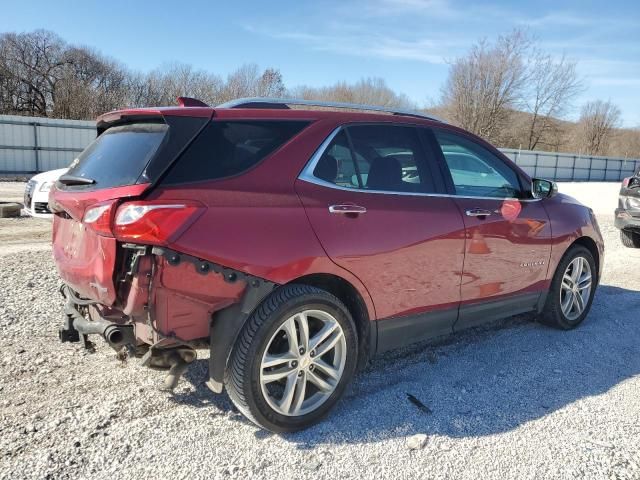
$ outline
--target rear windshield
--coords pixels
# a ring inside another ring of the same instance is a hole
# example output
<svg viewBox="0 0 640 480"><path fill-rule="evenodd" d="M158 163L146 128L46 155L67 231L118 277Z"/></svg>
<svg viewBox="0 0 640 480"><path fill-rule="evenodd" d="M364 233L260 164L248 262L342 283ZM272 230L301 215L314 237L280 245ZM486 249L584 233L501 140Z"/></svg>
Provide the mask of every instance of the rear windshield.
<svg viewBox="0 0 640 480"><path fill-rule="evenodd" d="M159 148L168 129L167 125L152 123L137 123L109 128L92 142L72 163L68 175L76 176L94 180L93 188L107 188L135 184L149 162Z"/></svg>
<svg viewBox="0 0 640 480"><path fill-rule="evenodd" d="M163 182L165 184L174 184L224 178L242 173L255 165L300 132L309 123L297 121L272 121L212 121L189 147L169 171Z"/></svg>

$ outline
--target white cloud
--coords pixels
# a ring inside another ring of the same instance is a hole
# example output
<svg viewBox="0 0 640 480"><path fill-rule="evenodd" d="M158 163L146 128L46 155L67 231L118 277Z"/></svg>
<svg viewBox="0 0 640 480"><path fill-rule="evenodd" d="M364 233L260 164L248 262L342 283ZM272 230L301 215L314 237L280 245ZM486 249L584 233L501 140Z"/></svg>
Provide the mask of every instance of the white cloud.
<svg viewBox="0 0 640 480"><path fill-rule="evenodd" d="M370 14L386 16L393 15L419 14L422 16L427 16L437 18L453 18L461 16L463 13L460 9L454 8L448 0L379 0L375 1L369 1L365 11Z"/></svg>
<svg viewBox="0 0 640 480"><path fill-rule="evenodd" d="M420 38L413 40L401 40L392 36L362 32L355 32L343 31L338 27L336 32L325 34L315 34L296 31L275 31L257 28L252 26L245 26L246 30L274 38L294 40L304 43L310 48L319 51L326 51L346 55L374 57L390 59L415 60L435 64L443 64L450 53L451 44L447 45L435 40L426 38Z"/></svg>

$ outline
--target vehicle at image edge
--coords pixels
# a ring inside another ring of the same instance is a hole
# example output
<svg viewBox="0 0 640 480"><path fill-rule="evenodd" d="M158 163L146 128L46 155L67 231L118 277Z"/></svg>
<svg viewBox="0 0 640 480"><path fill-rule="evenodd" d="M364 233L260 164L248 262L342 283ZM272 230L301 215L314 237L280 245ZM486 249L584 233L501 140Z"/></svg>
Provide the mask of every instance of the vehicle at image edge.
<svg viewBox="0 0 640 480"><path fill-rule="evenodd" d="M48 206L48 201L50 188L55 184L59 177L67 172L68 168L62 168L37 174L30 178L25 187L24 200L24 211L29 215L34 217L51 218L52 214Z"/></svg>
<svg viewBox="0 0 640 480"><path fill-rule="evenodd" d="M491 145L463 130L423 115L374 107L323 103L324 110L292 108L318 104L300 100L244 99L211 108L193 99L179 99L181 107L123 110L105 114L97 120L98 136L54 186L49 199L54 212L53 253L67 302L60 336L63 341L87 341L87 335L100 334L122 355L140 355L143 365L168 369L166 388L173 388L199 348L210 349L208 387L217 394L225 390L241 413L261 427L278 432L300 430L318 421L333 407L357 369L377 353L459 331L487 321L531 311L547 324L566 330L577 326L588 313L603 265L603 241L591 209L560 193L552 182L531 178Z"/></svg>
<svg viewBox="0 0 640 480"><path fill-rule="evenodd" d="M638 169L633 176L623 179L619 195L618 207L615 211L615 225L620 231L620 237L624 246L631 248L640 248L640 169Z"/></svg>

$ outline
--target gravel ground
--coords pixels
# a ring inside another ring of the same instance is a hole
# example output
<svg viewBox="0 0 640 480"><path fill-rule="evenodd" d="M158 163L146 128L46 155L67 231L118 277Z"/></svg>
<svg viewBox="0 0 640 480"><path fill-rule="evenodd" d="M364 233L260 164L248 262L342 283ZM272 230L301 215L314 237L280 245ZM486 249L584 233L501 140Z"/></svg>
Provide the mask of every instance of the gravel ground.
<svg viewBox="0 0 640 480"><path fill-rule="evenodd" d="M24 193L26 182L12 181L0 181L0 200L10 202L23 203Z"/></svg>
<svg viewBox="0 0 640 480"><path fill-rule="evenodd" d="M0 218L0 256L13 254L23 251L46 250L50 250L51 234L51 226L52 222L50 219L34 218L24 216L16 218ZM0 201L22 203L26 184L23 182L16 182L0 181Z"/></svg>
<svg viewBox="0 0 640 480"><path fill-rule="evenodd" d="M189 371L173 395L157 391L164 374L140 367L135 360L120 364L109 347L99 344L96 353L86 354L78 344L59 344L56 333L62 302L56 291L59 284L50 255L39 242L28 250L0 256L0 387L0 478L140 478L146 475L161 478L470 478L640 478L640 332L638 322L640 280L633 268L640 263L640 251L622 248L609 210L598 217L606 240L606 269L590 315L581 327L568 333L546 328L525 317L514 318L463 334L448 341L410 348L377 358L358 378L328 420L304 432L291 435L269 435L246 422L224 395L214 396L204 385L207 357L203 355ZM408 399L409 393L425 406L421 409ZM426 434L424 447L420 438L408 440L416 434Z"/></svg>

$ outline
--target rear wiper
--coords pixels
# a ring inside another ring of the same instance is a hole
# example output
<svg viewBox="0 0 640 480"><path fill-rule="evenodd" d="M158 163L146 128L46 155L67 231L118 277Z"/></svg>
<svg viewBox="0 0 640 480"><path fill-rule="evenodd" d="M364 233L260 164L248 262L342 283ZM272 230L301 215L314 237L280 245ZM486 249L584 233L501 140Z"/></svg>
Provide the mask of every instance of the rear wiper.
<svg viewBox="0 0 640 480"><path fill-rule="evenodd" d="M58 179L61 184L68 186L79 185L89 185L97 183L94 179L71 175L63 175Z"/></svg>

